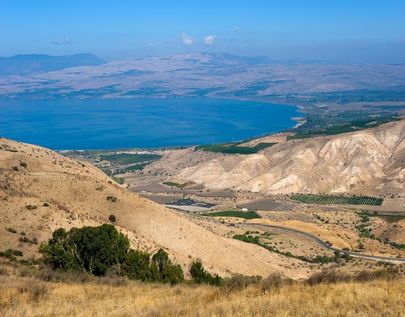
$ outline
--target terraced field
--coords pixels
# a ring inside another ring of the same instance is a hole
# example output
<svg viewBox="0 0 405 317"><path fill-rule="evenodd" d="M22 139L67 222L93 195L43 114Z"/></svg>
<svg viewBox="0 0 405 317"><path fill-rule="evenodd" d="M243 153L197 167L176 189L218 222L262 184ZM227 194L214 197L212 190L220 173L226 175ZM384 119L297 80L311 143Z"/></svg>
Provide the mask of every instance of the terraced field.
<svg viewBox="0 0 405 317"><path fill-rule="evenodd" d="M348 197L342 196L320 195L295 194L290 196L290 199L304 203L311 204L336 204L359 205L364 205L381 206L383 202L383 198L372 197L366 196L354 196Z"/></svg>

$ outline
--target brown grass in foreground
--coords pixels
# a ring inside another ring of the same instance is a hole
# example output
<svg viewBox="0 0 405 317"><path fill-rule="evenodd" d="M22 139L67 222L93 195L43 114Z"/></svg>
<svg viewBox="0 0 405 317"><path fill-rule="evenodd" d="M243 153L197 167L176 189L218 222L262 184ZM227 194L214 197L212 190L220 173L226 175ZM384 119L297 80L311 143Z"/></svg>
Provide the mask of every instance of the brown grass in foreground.
<svg viewBox="0 0 405 317"><path fill-rule="evenodd" d="M186 284L175 286L142 283L120 279L108 279L81 283L45 282L33 277L24 277L13 275L1 275L0 280L0 316L7 316L404 316L405 308L405 283L404 279L390 280L377 280L365 282L345 282L311 285L301 282L272 287L267 291L261 284L252 285L244 289L231 291L220 287L200 286Z"/></svg>

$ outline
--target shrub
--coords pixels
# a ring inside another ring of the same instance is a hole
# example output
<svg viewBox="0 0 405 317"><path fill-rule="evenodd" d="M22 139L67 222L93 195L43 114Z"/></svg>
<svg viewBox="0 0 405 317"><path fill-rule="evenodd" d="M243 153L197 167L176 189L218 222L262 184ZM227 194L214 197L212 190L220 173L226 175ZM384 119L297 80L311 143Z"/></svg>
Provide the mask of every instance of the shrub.
<svg viewBox="0 0 405 317"><path fill-rule="evenodd" d="M114 202L114 203L117 202L117 197L111 196L107 196L106 199L107 201Z"/></svg>
<svg viewBox="0 0 405 317"><path fill-rule="evenodd" d="M109 221L113 222L114 224L116 221L116 216L112 214L109 216Z"/></svg>
<svg viewBox="0 0 405 317"><path fill-rule="evenodd" d="M222 283L222 287L227 291L233 291L243 289L248 287L249 285L256 284L260 281L261 281L262 277L260 276L246 276L241 274L237 274L227 278L225 278Z"/></svg>
<svg viewBox="0 0 405 317"><path fill-rule="evenodd" d="M11 261L15 261L18 259L15 257L19 257L23 256L23 252L19 250L9 249L8 249L4 251L0 251L0 257L2 257L6 258Z"/></svg>
<svg viewBox="0 0 405 317"><path fill-rule="evenodd" d="M135 250L130 249L126 256L122 268L123 273L131 279L135 279L144 281L148 281L152 280L152 272L150 266L150 255L146 252Z"/></svg>
<svg viewBox="0 0 405 317"><path fill-rule="evenodd" d="M341 273L334 270L326 270L312 274L307 280L308 285L315 285L323 283L332 283L349 281L350 280L350 276L346 274Z"/></svg>
<svg viewBox="0 0 405 317"><path fill-rule="evenodd" d="M88 272L95 275L104 275L112 266L122 264L129 247L129 243L127 237L117 231L113 225L104 224L98 227L84 227L80 229L74 228L67 232L63 229L57 229L53 234L47 245L43 245L40 250L44 255L45 262L51 264L53 268L58 268L66 270L70 270Z"/></svg>
<svg viewBox="0 0 405 317"><path fill-rule="evenodd" d="M189 273L190 272L191 276L195 282L199 284L204 283L212 285L220 285L222 282L222 278L217 275L217 274L213 275L208 272L204 269L202 264L200 260L199 260L192 262Z"/></svg>
<svg viewBox="0 0 405 317"><path fill-rule="evenodd" d="M283 283L291 283L291 280L286 279L279 273L274 273L272 274L271 274L260 282L260 287L263 293L271 290L277 289L281 287Z"/></svg>
<svg viewBox="0 0 405 317"><path fill-rule="evenodd" d="M7 228L5 229L11 233L17 233L17 230L13 228Z"/></svg>
<svg viewBox="0 0 405 317"><path fill-rule="evenodd" d="M23 235L20 237L19 238L19 242L25 243L36 244L38 243L38 241L36 237L32 238L34 239L29 239L29 238Z"/></svg>
<svg viewBox="0 0 405 317"><path fill-rule="evenodd" d="M165 283L176 284L182 282L184 279L184 275L181 266L173 264L169 258L167 253L163 249L159 249L153 256L151 266L152 276L154 280L159 281Z"/></svg>

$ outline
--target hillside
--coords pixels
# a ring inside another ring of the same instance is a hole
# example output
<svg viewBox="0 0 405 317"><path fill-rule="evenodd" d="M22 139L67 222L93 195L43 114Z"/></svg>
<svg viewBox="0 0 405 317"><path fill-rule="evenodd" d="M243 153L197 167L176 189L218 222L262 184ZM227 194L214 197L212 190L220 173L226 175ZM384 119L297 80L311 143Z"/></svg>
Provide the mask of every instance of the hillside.
<svg viewBox="0 0 405 317"><path fill-rule="evenodd" d="M401 120L382 125L378 127L359 131L331 136L323 136L297 140L283 141L256 154L246 155L229 155L217 153L208 153L189 149L169 154L149 167L150 171L165 169L173 176L169 179L179 182L191 181L212 190L232 189L269 194L312 193L325 193L338 194L342 193L395 196L399 195L403 198L405 190L405 120Z"/></svg>
<svg viewBox="0 0 405 317"><path fill-rule="evenodd" d="M103 64L105 62L96 56L86 53L88 54L78 54L62 56L53 56L42 54L23 54L7 57L0 57L0 76L5 75L28 75L53 71L61 70L66 68L82 66L95 66Z"/></svg>
<svg viewBox="0 0 405 317"><path fill-rule="evenodd" d="M38 257L38 245L48 239L52 231L59 227L70 228L74 226L95 225L109 221L109 216L113 214L117 217L116 226L127 235L133 247L153 251L160 247L166 249L176 262L181 263L185 269L193 259L200 258L208 270L225 275L232 273L239 273L247 275L267 275L272 272L281 272L290 277L295 278L306 277L309 273L300 261L273 254L258 246L220 236L192 222L184 216L130 192L117 184L99 170L90 164L69 159L44 148L16 142L0 138L0 251L9 248L22 250L25 258ZM228 230L225 224L222 230Z"/></svg>

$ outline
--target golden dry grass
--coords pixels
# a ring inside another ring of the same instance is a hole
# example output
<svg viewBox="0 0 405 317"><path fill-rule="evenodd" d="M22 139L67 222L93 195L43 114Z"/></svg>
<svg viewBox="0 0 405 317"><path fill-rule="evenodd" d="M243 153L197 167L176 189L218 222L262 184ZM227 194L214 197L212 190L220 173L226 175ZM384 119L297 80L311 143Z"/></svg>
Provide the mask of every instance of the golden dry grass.
<svg viewBox="0 0 405 317"><path fill-rule="evenodd" d="M226 291L222 288L206 286L185 285L175 286L139 283L131 281L118 286L94 282L81 284L65 283L52 283L40 281L31 277L7 276L0 276L0 316L9 316L368 316L404 316L405 308L405 280L396 280L392 281L378 280L364 283L350 282L331 284L321 284L313 286L298 282L265 292L257 285L238 291Z"/></svg>

